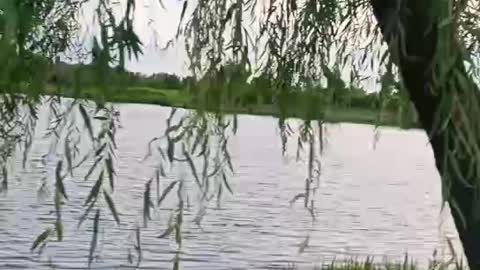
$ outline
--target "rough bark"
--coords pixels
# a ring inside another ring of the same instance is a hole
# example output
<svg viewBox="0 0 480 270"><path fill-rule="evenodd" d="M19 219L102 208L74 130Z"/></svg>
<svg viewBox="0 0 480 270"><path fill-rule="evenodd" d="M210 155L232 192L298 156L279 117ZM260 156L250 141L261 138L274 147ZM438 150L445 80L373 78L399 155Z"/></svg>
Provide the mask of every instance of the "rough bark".
<svg viewBox="0 0 480 270"><path fill-rule="evenodd" d="M470 269L480 269L480 242L479 187L478 181L480 160L477 156L479 137L476 131L479 114L475 115L478 111L479 93L477 86L469 77L463 62L464 58L463 50L454 38L451 41L450 57L455 60L446 80L439 84L435 68L432 64L435 60L435 53L439 47L438 38L437 21L432 15L432 3L439 0L406 0L400 1L404 6L400 9L394 5L398 1L381 0L369 0L385 40L389 44L391 53L396 55L395 63L399 68L403 82L416 109L422 126L429 136L435 159L437 168L442 178L442 186L444 198L450 205L451 211ZM395 23L397 17L403 28L403 34L401 38L397 38L400 32ZM437 128L437 117L446 122L443 128ZM445 98L452 101L448 108L442 105ZM401 50L402 44L401 39L406 50ZM455 31L454 24L449 31ZM456 35L452 32L452 38Z"/></svg>

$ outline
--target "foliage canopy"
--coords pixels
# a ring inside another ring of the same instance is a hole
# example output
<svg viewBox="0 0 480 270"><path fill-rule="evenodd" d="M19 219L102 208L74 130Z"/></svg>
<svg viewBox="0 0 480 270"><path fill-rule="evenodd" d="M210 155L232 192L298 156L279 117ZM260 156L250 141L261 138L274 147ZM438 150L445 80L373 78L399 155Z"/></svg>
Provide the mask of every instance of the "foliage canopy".
<svg viewBox="0 0 480 270"><path fill-rule="evenodd" d="M281 139L285 148L288 136L298 133L298 156L304 147L308 160L304 192L293 199L303 199L305 207L313 215L313 197L320 174L320 155L323 148L323 119L314 119L308 110L325 110L329 104L307 104L303 123L297 131L292 129L285 118L289 103L288 94L293 91L307 91L319 83L330 89L340 88L345 85L357 86L366 79L375 78L381 87L379 97L394 84L403 91L405 87L399 80L399 67L413 41L405 39L410 30L403 19L414 5L411 1L349 0L198 0L184 1L177 34L174 40L183 39L190 62L190 70L193 77L190 89L199 99L198 108L177 118L175 108L167 121L166 134L150 141L149 156L157 157L158 167L144 187L144 227L149 222L151 209L159 206L171 190L177 190L178 206L172 214L171 223L162 237L174 233L180 248L184 206L183 190L187 180L178 179L170 183L154 203L151 194L170 163L185 163L190 167L191 180L202 193L200 204L206 205L215 198L219 199L224 189L231 191L227 178L234 171L228 148L228 139L238 129L236 117L223 114L231 99L224 89L237 89L238 83L255 77L268 78L268 84L274 91L274 102L278 109ZM63 91L73 91L78 97L83 89L81 72L76 72L68 89L58 89L59 96L44 97L47 87L48 72L57 56L90 59L95 69L95 81L106 96L123 86L115 79L113 67L123 71L127 60L142 54L142 43L134 29L135 12L141 1L127 0L119 3L108 0L1 0L0 5L0 116L2 191L7 191L9 175L8 163L15 158L17 147L21 147L25 165L32 144L40 105L46 102L50 112L47 134L53 143L49 155L55 154L57 161L55 179L45 179L42 188L53 185L56 217L55 223L35 240L32 249L42 248L54 235L61 241L63 234L61 201L69 199L63 181L88 160L95 161L84 179L93 181L92 189L85 201L85 212L79 223L93 215L94 223L89 263L94 257L102 205L109 209L116 222L121 221L112 196L115 189L116 170L115 157L116 148L115 133L119 118L114 105L103 102L101 98L93 103L82 99L64 100L60 98ZM468 100L463 116L478 115L478 99L468 97L464 90L478 80L479 20L480 2L475 0L429 0L415 6L435 30L437 40L431 68L438 89L451 94L442 96L433 131L445 129L457 108L456 102ZM80 25L80 12L94 5L94 31L90 48L79 46L83 34ZM466 121L460 132L468 153L478 154L479 125ZM444 199L449 200L450 178L444 177ZM92 150L83 155L77 145L86 140ZM458 50L461 54L463 73L455 70L454 64L458 61ZM139 264L141 256L141 246L139 242L135 244ZM202 207L196 220L199 224L206 208ZM457 78L452 87L446 79L453 76ZM213 106L214 113L205 111Z"/></svg>

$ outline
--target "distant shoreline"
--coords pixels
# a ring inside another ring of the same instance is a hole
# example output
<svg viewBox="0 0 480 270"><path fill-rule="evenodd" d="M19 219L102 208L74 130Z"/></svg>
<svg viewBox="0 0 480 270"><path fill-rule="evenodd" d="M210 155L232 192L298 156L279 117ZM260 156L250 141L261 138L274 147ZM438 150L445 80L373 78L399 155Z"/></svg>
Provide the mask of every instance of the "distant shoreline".
<svg viewBox="0 0 480 270"><path fill-rule="evenodd" d="M195 106L191 106L192 102L192 97L184 93L184 90L170 89L160 89L145 87L130 87L124 90L116 92L110 95L106 98L95 89L88 89L83 92L82 98L94 100L100 100L105 102L120 103L147 104L188 109L196 109ZM343 122L347 123L366 124L374 125L378 122L377 120L379 113L373 109L348 107L346 108L330 107L324 111L323 118L320 114L322 111L318 110L318 117L314 117L315 120L322 119L328 123L339 123ZM277 118L280 116L274 105L264 104L259 105L249 105L242 107L223 106L218 109L207 109L207 111L218 111L227 114L242 114L262 116L271 116ZM415 123L401 127L396 115L390 112L387 112L382 115L384 119L377 124L383 126L397 127L405 129L418 128ZM303 118L301 108L294 108L299 106L291 106L286 114L286 118ZM67 97L73 97L73 95L68 93L55 91L54 87L50 87L47 92Z"/></svg>

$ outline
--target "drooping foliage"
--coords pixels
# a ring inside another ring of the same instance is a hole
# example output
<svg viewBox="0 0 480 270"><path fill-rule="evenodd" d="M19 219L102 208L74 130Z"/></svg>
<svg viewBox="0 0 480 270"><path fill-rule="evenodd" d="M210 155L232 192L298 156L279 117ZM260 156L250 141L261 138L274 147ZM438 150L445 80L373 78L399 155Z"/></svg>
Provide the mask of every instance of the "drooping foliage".
<svg viewBox="0 0 480 270"><path fill-rule="evenodd" d="M293 129L286 118L292 94L299 91L314 94L318 84L332 92L332 97L340 95L340 90L368 85L379 85L379 112L383 106L382 97L394 90L406 91L402 78L406 75L400 68L414 41L405 39L411 31L403 19L413 6L435 30L436 45L429 72L435 74L435 87L426 88L430 91L444 91L433 100L439 104L435 111L435 127L428 130L435 134L450 125L457 125L454 141L470 156L470 173L477 176L479 126L468 118L478 114L478 93L463 90L473 88L478 79L477 59L479 47L478 16L480 5L479 1L423 1L430 5L428 9L405 0L390 1L366 0L199 0L184 1L176 39L183 39L189 59L191 76L189 89L198 101L196 110L181 114L175 109L166 121L166 133L150 142L147 158L156 160L159 165L145 185L143 205L143 225L147 227L152 208L159 207L169 193L177 190L178 204L162 237L174 234L180 249L181 245L186 182L193 182L202 195L198 201L202 205L195 220L199 225L209 203L220 200L222 192L231 191L229 176L235 171L228 149L228 140L239 128L236 115L225 115L225 106L232 106L241 81L249 80L269 87L272 94L269 98L277 109L284 155L288 138L297 133L298 157L304 152L308 161L305 178L305 191L293 197L292 202L301 199L314 220L314 195L321 173L321 155L323 148L324 120L315 112L328 110L330 102L317 103L313 97L305 101L304 123L297 130ZM116 222L122 222L113 198L117 168L115 162L116 145L115 132L119 121L115 106L105 102L105 97L124 86L114 78L114 70L124 70L126 61L142 53L142 44L134 29L135 13L142 1L76 0L1 0L0 5L0 116L2 191L7 191L9 180L9 162L18 157L16 150L20 146L24 164L28 162L28 151L32 144L40 106L45 103L49 109L47 134L53 145L45 156L56 155L56 179L45 179L41 187L54 186L55 223L35 239L32 249L43 248L55 234L60 241L63 237L62 214L62 201L69 199L63 181L77 168L89 161L94 161L84 178L92 183L91 191L85 199L85 210L80 223L93 216L93 228L89 264L93 262L103 207L108 209ZM59 56L88 62L94 69L94 83L103 93L92 102L81 99L67 100L60 98L65 91L73 91L78 98L85 87L82 70L75 70L68 86L57 87L55 96L46 96L51 67ZM183 163L189 168L190 177L173 181L160 192L160 178L165 176L168 164ZM95 19L87 41L80 39L86 34L79 24L82 11L91 11ZM450 202L451 174L463 177L464 172L443 172L444 199ZM139 226L136 230L134 248L139 264L142 257ZM408 95L403 91L401 104L409 108ZM90 148L85 154L78 146L85 141ZM447 155L445 162L456 162L457 157ZM478 187L478 183L466 179L466 185ZM455 69L461 60L462 71ZM157 199L152 199L156 189ZM422 109L416 104L421 116Z"/></svg>

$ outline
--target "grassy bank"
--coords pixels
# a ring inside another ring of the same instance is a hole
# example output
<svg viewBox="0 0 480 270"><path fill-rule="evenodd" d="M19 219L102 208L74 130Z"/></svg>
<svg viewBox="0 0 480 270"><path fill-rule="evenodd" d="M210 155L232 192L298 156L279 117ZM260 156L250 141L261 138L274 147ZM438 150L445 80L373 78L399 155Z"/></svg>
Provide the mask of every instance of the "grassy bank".
<svg viewBox="0 0 480 270"><path fill-rule="evenodd" d="M94 88L82 90L82 98L101 100L108 102L123 103L131 103L150 104L191 109L195 107L195 102L193 97L184 90L170 89L160 89L145 87L129 87L129 88L106 95ZM326 122L335 123L344 122L366 124L375 124L378 122L379 112L375 110L366 108L350 108L331 107L325 110L319 110L315 112L319 114L313 118L318 119L323 118ZM226 105L216 109L210 108L210 111L220 110L224 113L231 114L235 113L242 114L260 115L277 117L279 113L276 106L268 104L254 104L241 107L230 105ZM305 113L305 105L293 100L291 105L285 115L290 118L302 118ZM399 126L398 115L393 112L383 112L379 124L386 126ZM54 87L50 87L48 91L50 93L71 97L75 94L66 92L59 92ZM414 127L411 125L407 125L403 127Z"/></svg>
<svg viewBox="0 0 480 270"><path fill-rule="evenodd" d="M316 265L309 268L305 267L300 268L293 264L281 269L290 270L310 269L313 270L468 270L467 266L460 262L447 262L443 263L431 261L428 266L419 266L411 261L407 262L392 263L386 262L380 263L367 260L365 261L361 261L351 260L351 261L336 263L337 262L328 263L320 265Z"/></svg>
<svg viewBox="0 0 480 270"><path fill-rule="evenodd" d="M468 270L468 266L463 258L458 257L452 246L450 246L450 250L448 254L444 254L438 257L436 252L433 252L432 256L420 266L415 260L407 254L398 260L392 261L385 258L383 259L374 258L373 256L369 256L363 259L354 258L339 260L334 259L325 263L315 264L311 267L297 267L294 263L282 269L289 270L309 269L316 270Z"/></svg>

